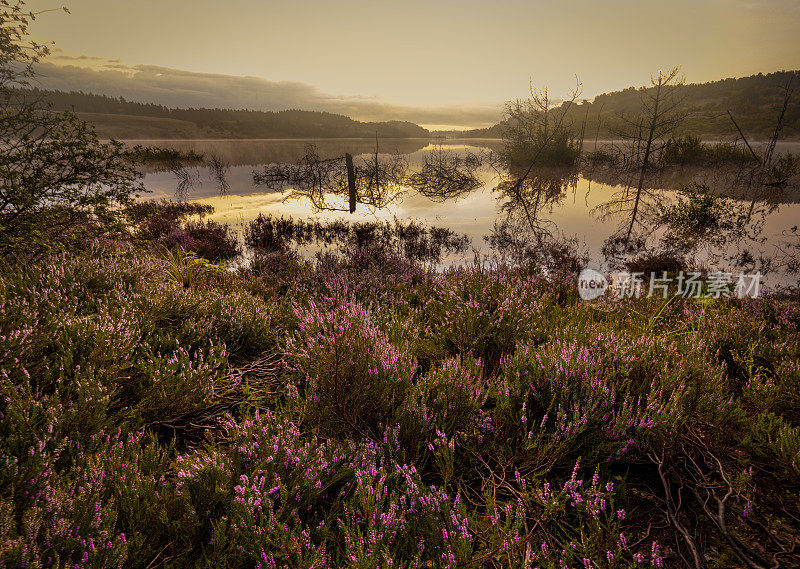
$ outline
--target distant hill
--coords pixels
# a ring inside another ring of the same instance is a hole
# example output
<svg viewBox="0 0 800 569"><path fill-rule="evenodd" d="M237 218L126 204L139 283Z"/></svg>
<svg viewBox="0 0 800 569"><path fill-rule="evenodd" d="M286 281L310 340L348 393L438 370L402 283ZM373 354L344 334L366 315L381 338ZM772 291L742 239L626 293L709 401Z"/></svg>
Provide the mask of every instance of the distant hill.
<svg viewBox="0 0 800 569"><path fill-rule="evenodd" d="M101 138L134 139L182 139L215 138L220 137L213 130L200 128L193 122L171 118L88 112L76 112L79 118L94 125L96 131Z"/></svg>
<svg viewBox="0 0 800 569"><path fill-rule="evenodd" d="M787 110L781 135L782 139L800 139L800 71L782 71L768 74L760 74L742 78L731 78L699 84L688 84L680 88L680 94L690 114L681 126L678 134L691 134L708 139L735 137L736 131L726 111L730 110L747 136L755 140L763 140L772 136L783 99L783 88L791 76L795 76L793 82L794 95ZM643 88L630 87L624 90L599 95L591 102L573 105L566 118L579 128L583 120L586 119L586 139L592 139L598 135L602 139L613 138L621 115L633 116L638 112ZM459 137L502 138L503 122L488 128L477 129L451 134Z"/></svg>
<svg viewBox="0 0 800 569"><path fill-rule="evenodd" d="M46 91L34 89L32 94L46 98L56 110L72 110L85 120L94 124L101 136L120 138L361 138L378 136L382 138L424 138L429 136L429 131L413 123L404 121L366 122L357 121L345 116L326 112L289 110L275 112L246 110L193 108L187 109L176 109L154 104L134 102L120 98L77 92Z"/></svg>
<svg viewBox="0 0 800 569"><path fill-rule="evenodd" d="M131 102L125 99L79 92L44 91L34 89L32 93L45 97L59 110L72 110L94 125L102 137L130 138L372 138L376 132L382 138L427 138L433 136L476 138L502 138L503 123L486 128L455 132L431 132L413 123L404 121L360 122L345 116L326 112L289 110L275 112L250 110L194 108L178 109L150 103ZM782 88L793 74L795 94L786 113L782 139L800 139L800 77L798 71L782 71L682 86L680 94L689 113L677 134L692 134L708 139L724 139L736 137L736 131L727 114L729 109L748 137L754 140L765 140L772 134L782 100ZM637 113L643 88L630 87L623 90L599 95L593 100L570 106L567 119L579 130L582 122L586 119L586 140L592 140L596 136L602 139L614 138L622 115L632 116Z"/></svg>

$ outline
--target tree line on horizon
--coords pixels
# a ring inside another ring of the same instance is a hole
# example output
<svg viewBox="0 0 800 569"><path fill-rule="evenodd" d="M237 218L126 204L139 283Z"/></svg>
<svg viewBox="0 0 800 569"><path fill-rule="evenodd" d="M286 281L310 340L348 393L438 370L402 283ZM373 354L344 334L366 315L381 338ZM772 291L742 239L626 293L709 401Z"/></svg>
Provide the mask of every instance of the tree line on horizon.
<svg viewBox="0 0 800 569"><path fill-rule="evenodd" d="M160 104L131 101L125 98L74 91L69 92L31 88L32 93L49 101L55 110L180 120L192 123L211 137L254 138L372 138L376 133L382 138L424 138L435 134L416 124L406 121L361 122L336 113L294 109L278 111L212 108L170 108ZM741 127L757 139L770 137L774 122L775 109L780 103L780 91L794 71L780 71L739 78L730 78L698 84L682 84L680 95L686 107L687 115L681 126L681 134L712 138L735 136L736 132L727 114L729 110L735 114ZM586 123L586 138L614 138L620 117L636 113L642 92L648 87L629 87L623 90L598 95L591 101L586 100L570 105L565 119L574 124ZM800 99L794 99L787 109L783 138L800 137ZM459 136L471 138L502 138L505 124L502 120L491 127L460 132ZM89 117L91 122L97 121L98 117Z"/></svg>
<svg viewBox="0 0 800 569"><path fill-rule="evenodd" d="M792 75L797 75L799 71L781 71L773 73L755 75L739 78L730 78L698 84L684 84L679 86L676 95L682 102L685 112L678 135L690 135L705 138L720 138L735 137L737 132L728 115L728 111L732 112L741 128L757 139L767 139L772 135L776 110L780 109L783 98L783 90ZM565 123L577 125L585 124L585 136L587 140L617 138L623 117L634 115L638 112L642 96L650 95L654 88L650 86L638 87L629 87L623 90L598 95L591 101L566 101L552 109L556 111L565 110ZM782 138L797 138L800 134L800 98L793 98L787 106ZM503 120L491 127L465 131L458 136L473 138L501 138L508 125Z"/></svg>
<svg viewBox="0 0 800 569"><path fill-rule="evenodd" d="M54 110L81 113L94 113L170 119L191 122L211 136L242 138L298 138L307 137L330 138L367 138L377 135L382 138L408 138L427 137L431 134L428 130L413 123L405 121L364 122L355 120L343 115L328 112L293 109L278 111L263 111L243 109L203 108L170 108L160 104L129 101L124 98L74 91L69 92L50 90L42 90L34 88L31 93L48 101Z"/></svg>

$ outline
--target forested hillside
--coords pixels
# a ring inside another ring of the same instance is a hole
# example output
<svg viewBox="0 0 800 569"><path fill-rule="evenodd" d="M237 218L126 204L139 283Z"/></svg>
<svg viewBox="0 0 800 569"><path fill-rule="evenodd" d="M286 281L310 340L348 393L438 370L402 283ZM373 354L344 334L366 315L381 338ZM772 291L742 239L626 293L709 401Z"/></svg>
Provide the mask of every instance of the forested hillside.
<svg viewBox="0 0 800 569"><path fill-rule="evenodd" d="M161 105L128 101L121 97L117 98L80 92L69 92L34 90L34 94L45 97L57 110L72 110L95 125L101 134L120 138L154 136L168 138L171 132L175 137L264 138L344 138L375 137L376 131L381 138L403 138L428 137L429 131L415 124L402 121L372 122L360 122L341 115L325 112L294 110L271 112L247 110L194 108L184 109L172 109Z"/></svg>
<svg viewBox="0 0 800 569"><path fill-rule="evenodd" d="M800 96L797 92L800 82L797 71L782 71L768 74L760 74L742 78L731 78L700 84L688 84L680 87L679 97L683 100L688 115L679 128L678 134L690 134L707 138L725 138L737 136L736 129L728 114L729 110L746 135L756 140L769 138L772 134L783 102L785 85L793 75L794 94L786 111L782 133L783 138L800 138ZM630 87L624 90L598 95L594 100L572 105L566 118L579 128L586 119L586 138L590 139L599 134L599 138L614 138L622 116L634 117L641 106L641 96L646 89ZM488 128L466 131L462 136L471 137L501 138L503 127L501 123Z"/></svg>
<svg viewBox="0 0 800 569"><path fill-rule="evenodd" d="M199 108L177 109L155 104L129 101L125 99L87 93L34 90L35 94L45 97L58 110L72 110L95 125L101 136L123 138L195 138L200 137L223 138L354 138L379 136L383 138L406 138L429 137L431 132L408 121L360 122L345 116L326 112L291 110L274 112L239 109ZM709 139L735 137L737 132L727 112L730 111L747 136L756 140L769 138L773 132L783 99L784 89L793 75L795 90L800 86L796 71L777 72L682 86L679 92L688 113L677 134L690 134ZM640 107L641 96L647 92L645 88L630 87L624 90L598 95L594 100L572 105L566 117L577 129L586 121L586 138L615 138L623 118L635 116ZM793 96L787 109L782 134L783 139L800 138L800 97ZM464 131L457 136L470 137L502 138L503 126L502 122L491 127Z"/></svg>

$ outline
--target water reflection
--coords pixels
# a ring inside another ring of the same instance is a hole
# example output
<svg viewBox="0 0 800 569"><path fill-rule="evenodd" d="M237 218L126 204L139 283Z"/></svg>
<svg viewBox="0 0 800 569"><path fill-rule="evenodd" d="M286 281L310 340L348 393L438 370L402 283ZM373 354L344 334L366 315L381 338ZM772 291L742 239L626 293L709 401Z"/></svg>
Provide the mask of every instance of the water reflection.
<svg viewBox="0 0 800 569"><path fill-rule="evenodd" d="M401 154L381 154L376 140L374 154L355 160L350 153L326 158L321 157L315 145L308 143L303 157L295 163L277 163L267 164L253 172L253 182L256 187L263 187L271 191L288 190L287 200L304 200L310 203L314 212L327 211L346 211L353 214L358 204L373 210L383 209L396 201L405 189L407 165Z"/></svg>
<svg viewBox="0 0 800 569"><path fill-rule="evenodd" d="M215 156L231 166L257 166L273 163L296 163L304 157L309 144L313 143L321 159L326 159L349 153L355 156L374 152L375 144L374 140L362 139L313 139L251 140L136 140L137 144L157 146L186 152L190 150L208 156ZM428 146L430 141L426 139L394 139L381 141L382 152L404 155L414 153Z"/></svg>
<svg viewBox="0 0 800 569"><path fill-rule="evenodd" d="M323 209L308 196L297 195L297 187L258 188L253 184L253 173L272 163L301 163L309 141L171 141L172 148L217 154L225 173L228 195L221 196L212 168L199 168L188 197L213 205L217 212L211 218L242 228L261 213L302 218L369 220L395 218L448 227L469 236L474 247L484 253L508 243L508 236L516 237L516 250L573 239L575 252L597 265L609 265L603 251L624 249L619 242L620 227L625 225L624 211L614 211L608 204L631 197L631 182L621 169L585 166L581 171L537 168L522 182L498 168L492 157L501 144L497 141L464 140L460 141L381 141L378 169L369 167L374 163L375 140L315 141L317 156L323 161L352 153L364 188L378 188L391 178L385 168L393 160L404 165L403 182L383 185L391 199L374 199L371 208L359 207L353 215L347 214L346 171L338 164L333 193L318 185L317 195L336 207ZM697 256L709 266L756 261L766 264L783 251L793 254L800 211L800 193L796 185L752 188L745 172L732 168L670 168L646 179L641 234L633 245L669 249ZM150 172L144 180L153 197L173 197L180 180L171 172ZM471 253L447 261L452 263L472 259ZM466 178L456 175L467 169L472 175ZM362 204L369 192L359 190ZM789 261L772 264L789 267Z"/></svg>
<svg viewBox="0 0 800 569"><path fill-rule="evenodd" d="M552 213L554 208L563 202L569 189L573 192L577 191L578 169L550 168L542 168L529 171L524 179L506 175L498 184L494 190L497 194L500 211L504 213L508 222L520 226L533 233L537 240L551 236L558 226L547 214Z"/></svg>

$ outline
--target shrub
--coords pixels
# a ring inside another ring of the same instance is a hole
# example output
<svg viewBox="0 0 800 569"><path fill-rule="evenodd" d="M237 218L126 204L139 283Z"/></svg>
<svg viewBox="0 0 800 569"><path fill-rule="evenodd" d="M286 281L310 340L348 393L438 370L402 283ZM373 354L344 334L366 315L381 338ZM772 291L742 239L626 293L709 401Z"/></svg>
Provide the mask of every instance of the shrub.
<svg viewBox="0 0 800 569"><path fill-rule="evenodd" d="M289 342L288 349L299 376L300 388L306 401L303 405L304 414L311 423L321 428L323 432L339 433L343 431L364 434L379 432L400 404L416 369L414 359L393 345L385 334L376 327L370 314L363 305L350 301L345 301L339 306L324 308L313 302L307 309L298 307L299 334Z"/></svg>
<svg viewBox="0 0 800 569"><path fill-rule="evenodd" d="M413 221L405 224L396 219L392 222L349 222L338 220L326 222L295 220L291 218L276 218L260 215L245 228L245 243L257 253L281 251L294 246L302 246L313 243L327 247L332 245L345 254L372 251L401 256L410 261L439 262L444 254L465 252L470 240L466 235L459 235L449 229L435 226L426 227Z"/></svg>
<svg viewBox="0 0 800 569"><path fill-rule="evenodd" d="M585 160L592 166L606 165L611 166L615 166L619 163L619 158L608 150L603 148L599 148L591 152L586 153Z"/></svg>
<svg viewBox="0 0 800 569"><path fill-rule="evenodd" d="M452 455L456 444L472 444L483 439L484 431L490 429L490 420L483 409L489 393L487 382L482 376L480 362L468 361L463 363L456 359L449 359L423 376L409 389L397 418L399 440L406 459L422 465L427 459L433 459L446 486L453 473Z"/></svg>
<svg viewBox="0 0 800 569"><path fill-rule="evenodd" d="M36 65L50 53L47 45L30 41L27 26L37 15L25 9L25 1L4 1L0 14L0 70L0 149L0 252L5 256L34 257L47 251L82 246L92 238L116 236L123 228L123 211L144 188L126 147L119 141L101 142L93 127L70 112L55 112L45 101L29 89L37 76Z"/></svg>
<svg viewBox="0 0 800 569"><path fill-rule="evenodd" d="M778 186L783 185L791 178L800 172L800 156L787 152L767 167L765 174L765 183L769 185L774 185Z"/></svg>
<svg viewBox="0 0 800 569"><path fill-rule="evenodd" d="M718 143L710 144L702 142L699 137L691 135L673 138L668 141L661 156L661 160L666 164L691 165L710 165L724 163L745 164L757 162L755 158L746 148L724 143Z"/></svg>
<svg viewBox="0 0 800 569"><path fill-rule="evenodd" d="M480 359L487 373L494 373L501 358L513 352L518 344L536 338L536 323L546 304L531 283L535 278L511 271L461 267L448 270L434 282L424 301L424 310L427 321L425 337L434 357L471 356Z"/></svg>
<svg viewBox="0 0 800 569"><path fill-rule="evenodd" d="M505 141L505 145L500 155L505 164L512 169L524 169L533 164L549 166L574 166L580 155L579 142L575 140L569 132L562 132L555 135L548 135L538 134L530 139L510 139Z"/></svg>
<svg viewBox="0 0 800 569"><path fill-rule="evenodd" d="M538 349L524 347L503 362L502 374L494 423L499 437L510 437L528 451L520 457L533 468L556 464L560 460L574 458L588 447L603 458L617 458L637 440L647 437L637 433L641 429L651 429L660 424L664 405L660 393L661 388L656 370L645 368L641 356L651 356L658 348L653 344L625 346L625 339L609 335L595 338L589 346L557 341Z"/></svg>
<svg viewBox="0 0 800 569"><path fill-rule="evenodd" d="M166 201L156 202L139 202L127 208L127 214L131 222L135 238L162 245L170 249L180 249L185 252L193 253L210 261L217 262L233 259L241 253L237 237L229 225L201 219L206 215L214 211L212 206L197 203ZM188 220L194 216L199 216L200 220Z"/></svg>
<svg viewBox="0 0 800 569"><path fill-rule="evenodd" d="M370 441L339 442L301 433L299 426L268 412L238 422L229 417L223 426L228 445L178 460L178 492L189 504L199 532L181 538L189 543L193 538L208 544L206 555L214 563L224 560L229 566L286 567L391 567L395 561L399 566L420 567L429 560L450 568L469 551L469 533L457 499L454 503L442 490L424 484L414 466L396 462L381 446ZM216 524L208 523L209 513L216 517Z"/></svg>
<svg viewBox="0 0 800 569"><path fill-rule="evenodd" d="M209 205L191 202L163 200L159 201L141 201L130 205L126 211L134 230L134 236L146 241L157 241L161 239L166 239L180 229L183 222L192 215L202 217L213 212L214 208Z"/></svg>
<svg viewBox="0 0 800 569"><path fill-rule="evenodd" d="M659 277L665 272L669 274L675 274L688 268L685 258L679 253L675 251L667 249L645 251L626 261L625 266L629 272L640 272L647 277L654 273Z"/></svg>
<svg viewBox="0 0 800 569"><path fill-rule="evenodd" d="M196 254L204 258L214 262L229 260L238 256L240 251L237 237L228 224L222 224L210 221L188 221L183 230L185 241L182 245L185 250Z"/></svg>
<svg viewBox="0 0 800 569"><path fill-rule="evenodd" d="M573 131L572 123L563 121L571 103L566 103L559 108L554 108L545 88L541 91L532 91L530 99L512 101L506 104L502 126L502 135L504 146L500 153L500 158L510 170L527 169L533 164L551 166L574 166L580 155L581 144Z"/></svg>
<svg viewBox="0 0 800 569"><path fill-rule="evenodd" d="M684 242L695 242L703 238L714 243L723 243L746 229L748 217L748 209L745 204L728 197L716 195L705 185L695 183L681 187L678 198L675 203L660 206L658 220L669 228L672 235Z"/></svg>

